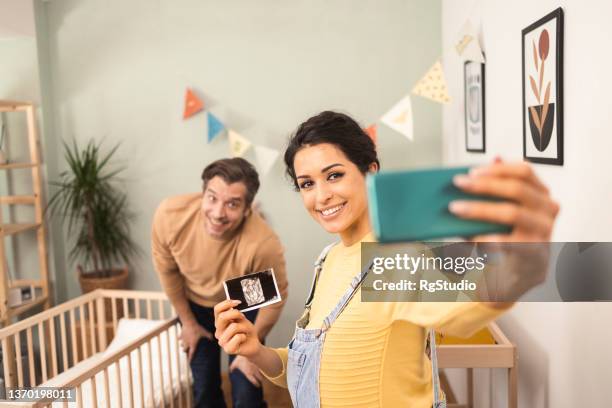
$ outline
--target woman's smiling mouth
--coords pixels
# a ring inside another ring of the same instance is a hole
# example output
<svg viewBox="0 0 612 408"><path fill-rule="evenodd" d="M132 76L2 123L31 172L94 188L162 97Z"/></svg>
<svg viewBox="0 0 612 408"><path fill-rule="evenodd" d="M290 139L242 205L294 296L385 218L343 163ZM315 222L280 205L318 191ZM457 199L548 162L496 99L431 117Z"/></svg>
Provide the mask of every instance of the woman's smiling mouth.
<svg viewBox="0 0 612 408"><path fill-rule="evenodd" d="M345 201L344 203L323 209L319 209L315 210L325 219L328 219L334 217L345 207L346 203Z"/></svg>

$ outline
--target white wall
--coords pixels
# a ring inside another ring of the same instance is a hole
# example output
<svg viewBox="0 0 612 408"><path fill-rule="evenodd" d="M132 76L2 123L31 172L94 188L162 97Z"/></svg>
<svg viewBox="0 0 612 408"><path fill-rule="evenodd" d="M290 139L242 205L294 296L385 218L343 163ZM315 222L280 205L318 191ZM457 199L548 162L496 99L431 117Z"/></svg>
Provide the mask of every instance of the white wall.
<svg viewBox="0 0 612 408"><path fill-rule="evenodd" d="M612 218L609 212L612 207L612 139L610 135L612 128L609 97L612 93L612 83L608 80L612 59L610 51L612 5L605 1L558 1L444 0L442 10L443 49L446 75L454 102L443 109L443 144L445 165L489 162L496 154L510 160L522 160L521 30L559 6L565 10L565 33L564 126L565 162L564 166L534 165L537 172L550 188L553 195L562 205L553 237L554 241L610 241L612 237ZM501 320L501 325L511 340L518 344L519 362L520 407L610 406L609 390L612 356L609 345L612 340L612 304L567 304L520 304ZM481 29L481 40L487 57L486 74L487 153L479 154L465 152L463 114L463 66L453 47L457 33L468 17ZM480 406L503 406L505 376L494 373L492 377L494 391L491 396L484 386L479 395ZM480 373L480 379L487 380L487 373Z"/></svg>
<svg viewBox="0 0 612 408"><path fill-rule="evenodd" d="M181 121L185 86L194 86L210 109L228 125L258 144L283 149L288 135L307 117L327 108L348 111L366 125L374 121L406 93L441 53L440 1L394 0L381 5L375 0L311 1L174 1L64 0L37 4L48 47L43 87L50 94L49 105L55 125L48 140L59 146L60 140L74 137L83 145L88 139L105 140L106 146L122 141L117 159L129 167L124 175L129 198L137 215L133 232L146 254L133 265L133 288L157 290L160 286L151 266L149 247L150 221L157 204L166 196L200 190L200 174L205 164L229 154L225 137L205 145L206 121L201 114L187 121ZM280 160L263 180L259 198L270 221L286 247L290 286L290 301L271 337L271 345L287 343L303 304L312 274L312 263L323 246L332 240L308 217L284 176ZM413 108L416 119L414 143L381 126L379 136L383 167L433 165L441 162L441 107L416 97ZM72 267L63 260L65 250L58 250L58 270L64 270L64 299L80 294ZM56 231L55 240L61 243L64 237ZM63 169L61 159L54 173Z"/></svg>
<svg viewBox="0 0 612 408"><path fill-rule="evenodd" d="M33 11L33 0L0 0L0 38L5 38L26 37L33 38L35 34L35 25Z"/></svg>

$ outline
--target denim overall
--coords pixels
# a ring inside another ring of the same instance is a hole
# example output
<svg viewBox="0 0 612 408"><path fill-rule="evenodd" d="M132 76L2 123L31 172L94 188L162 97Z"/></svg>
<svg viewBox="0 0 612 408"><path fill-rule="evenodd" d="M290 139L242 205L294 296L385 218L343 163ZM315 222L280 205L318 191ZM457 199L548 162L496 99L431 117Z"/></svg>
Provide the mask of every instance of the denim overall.
<svg viewBox="0 0 612 408"><path fill-rule="evenodd" d="M351 283L340 300L329 315L325 318L322 327L318 329L305 329L309 321L309 315L316 285L319 278L324 260L334 243L324 249L315 263L315 274L303 315L296 323L295 334L288 347L287 378L288 388L294 408L320 408L319 381L320 364L323 346L327 332L355 294L371 268L371 263L352 279ZM434 330L429 329L429 337L431 354L434 397L433 408L446 408L446 402L439 397L439 382Z"/></svg>

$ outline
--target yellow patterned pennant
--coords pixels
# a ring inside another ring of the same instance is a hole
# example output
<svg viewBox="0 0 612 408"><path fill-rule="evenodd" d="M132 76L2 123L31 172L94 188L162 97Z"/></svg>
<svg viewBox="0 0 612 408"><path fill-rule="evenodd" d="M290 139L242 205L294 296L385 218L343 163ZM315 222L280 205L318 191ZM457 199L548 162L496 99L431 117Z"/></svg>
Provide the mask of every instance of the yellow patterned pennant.
<svg viewBox="0 0 612 408"><path fill-rule="evenodd" d="M228 133L230 152L233 157L242 157L246 151L250 148L251 142L247 139L233 130L229 129Z"/></svg>
<svg viewBox="0 0 612 408"><path fill-rule="evenodd" d="M412 91L413 94L427 98L439 103L448 103L451 99L449 95L441 63L439 59L420 80L416 84Z"/></svg>

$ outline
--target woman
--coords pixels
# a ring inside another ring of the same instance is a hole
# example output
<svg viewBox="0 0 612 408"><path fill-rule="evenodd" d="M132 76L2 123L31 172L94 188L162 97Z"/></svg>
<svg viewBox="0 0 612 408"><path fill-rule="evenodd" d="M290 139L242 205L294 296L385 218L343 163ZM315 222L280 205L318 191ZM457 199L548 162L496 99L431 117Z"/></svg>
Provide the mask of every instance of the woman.
<svg viewBox="0 0 612 408"><path fill-rule="evenodd" d="M501 314L509 304L486 303L361 303L359 294L360 242L374 240L368 215L365 175L379 170L379 163L374 144L354 120L341 113L323 112L299 126L285 153L287 172L301 196L306 210L327 232L339 234L340 242L323 253L318 262L321 267L315 290L311 292L304 315L297 323L296 335L287 349L270 349L260 343L251 323L235 308L237 301L225 301L215 306L216 338L227 353L245 356L276 384L288 387L295 407L338 406L431 407L436 389L425 349L427 328L457 336L468 336ZM507 224L513 226L511 234L474 238L501 241L549 241L558 207L527 164L505 164L498 160L491 165L474 170L470 175L455 178L454 183L464 191L502 197L508 202L454 202L449 208L456 216Z"/></svg>

